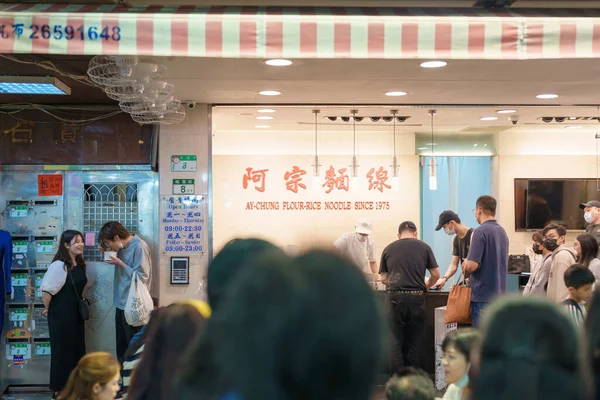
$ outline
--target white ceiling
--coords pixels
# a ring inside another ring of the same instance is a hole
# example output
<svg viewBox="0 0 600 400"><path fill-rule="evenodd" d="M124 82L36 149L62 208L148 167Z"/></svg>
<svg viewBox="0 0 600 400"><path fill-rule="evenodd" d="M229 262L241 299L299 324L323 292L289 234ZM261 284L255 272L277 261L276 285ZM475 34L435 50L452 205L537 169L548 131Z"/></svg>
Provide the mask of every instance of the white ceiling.
<svg viewBox="0 0 600 400"><path fill-rule="evenodd" d="M436 69L421 69L419 60L295 60L293 65L288 67L269 67L262 60L246 59L237 60L225 59L172 58L159 60L168 67L168 81L175 85L176 95L180 99L221 105L214 110L215 130L247 130L265 124L276 130L313 130L314 118L312 111L315 107L321 109L319 123L321 129L337 130L351 128L351 123L328 121L325 116L349 116L352 109L357 109L359 116L387 116L391 109L398 109L398 115L411 117L404 123L398 123L398 130L426 131L430 129L429 108L437 108L436 131L443 132L481 133L515 130L507 115L497 115L496 110L504 108L515 108L520 119L516 129L563 129L570 122L545 124L538 119L544 116L599 116L596 105L600 103L600 62L595 59L506 61L481 60L477 61L458 60L450 61L447 67ZM277 110L272 121L256 121L257 109L266 105ZM389 129L391 123L363 121L357 125L371 129ZM536 95L541 93L556 93L560 97L554 100L538 100ZM282 95L274 97L259 96L260 90L280 90ZM596 121L578 122L586 130L594 130L600 126ZM408 95L401 97L384 96L387 91L406 91ZM498 121L479 121L485 116L498 116Z"/></svg>

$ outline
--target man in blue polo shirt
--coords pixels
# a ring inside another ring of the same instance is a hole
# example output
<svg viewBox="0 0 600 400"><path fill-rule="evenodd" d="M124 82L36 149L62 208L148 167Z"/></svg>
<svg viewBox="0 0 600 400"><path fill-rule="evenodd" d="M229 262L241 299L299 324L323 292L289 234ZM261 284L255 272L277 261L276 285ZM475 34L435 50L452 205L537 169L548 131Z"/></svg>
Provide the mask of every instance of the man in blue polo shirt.
<svg viewBox="0 0 600 400"><path fill-rule="evenodd" d="M506 292L506 281L507 277L509 245L508 237L505 231L496 221L497 200L490 196L480 196L476 202L475 217L480 226L473 233L469 252L466 261L463 265L464 272L470 273L471 292L471 315L474 328L478 327L481 313L485 306L499 294Z"/></svg>

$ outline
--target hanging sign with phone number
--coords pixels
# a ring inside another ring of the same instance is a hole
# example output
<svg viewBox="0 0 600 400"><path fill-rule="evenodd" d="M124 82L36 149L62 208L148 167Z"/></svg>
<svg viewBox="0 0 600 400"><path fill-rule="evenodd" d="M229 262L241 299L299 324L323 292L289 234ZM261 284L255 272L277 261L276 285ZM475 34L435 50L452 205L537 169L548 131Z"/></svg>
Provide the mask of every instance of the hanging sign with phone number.
<svg viewBox="0 0 600 400"><path fill-rule="evenodd" d="M44 25L32 24L28 25L21 23L7 25L5 24L0 25L0 39L9 39L13 38L19 40L28 39L32 41L36 40L49 40L51 39L59 41L64 40L96 41L100 40L109 41L121 41L121 28L118 26L97 26L93 25L89 26L81 25L77 26L69 25L54 25L42 24Z"/></svg>

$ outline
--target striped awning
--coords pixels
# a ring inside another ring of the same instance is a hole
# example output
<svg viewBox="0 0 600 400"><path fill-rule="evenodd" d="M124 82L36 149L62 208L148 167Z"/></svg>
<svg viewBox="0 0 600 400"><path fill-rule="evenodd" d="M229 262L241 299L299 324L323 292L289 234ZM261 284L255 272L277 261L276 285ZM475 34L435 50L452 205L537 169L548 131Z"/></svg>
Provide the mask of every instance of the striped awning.
<svg viewBox="0 0 600 400"><path fill-rule="evenodd" d="M600 56L600 13L596 11L555 11L543 13L531 10L429 9L247 7L188 7L166 6L133 7L121 5L15 4L2 4L0 8L0 53L171 56L234 58L399 58L487 59L589 58Z"/></svg>

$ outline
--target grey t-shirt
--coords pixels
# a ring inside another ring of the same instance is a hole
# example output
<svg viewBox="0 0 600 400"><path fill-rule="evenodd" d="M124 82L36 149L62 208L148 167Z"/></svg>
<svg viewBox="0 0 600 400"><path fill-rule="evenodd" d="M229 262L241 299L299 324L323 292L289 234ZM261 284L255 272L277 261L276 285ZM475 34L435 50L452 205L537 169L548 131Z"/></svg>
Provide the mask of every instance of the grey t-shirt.
<svg viewBox="0 0 600 400"><path fill-rule="evenodd" d="M495 220L491 220L485 222L473 232L469 253L467 259L479 263L479 268L470 275L471 285L471 302L487 302L493 299L497 294L506 292L506 283L508 271L508 264L509 242L506 232Z"/></svg>
<svg viewBox="0 0 600 400"><path fill-rule="evenodd" d="M600 245L600 224L596 224L598 225L589 225L586 229L586 233L591 234L596 240Z"/></svg>
<svg viewBox="0 0 600 400"><path fill-rule="evenodd" d="M134 235L130 242L122 249L118 252L117 257L125 263L126 267L115 266L114 283L114 304L117 309L124 310L127 300L132 281L133 273L137 272L150 291L151 271L151 256L149 246L139 236Z"/></svg>

